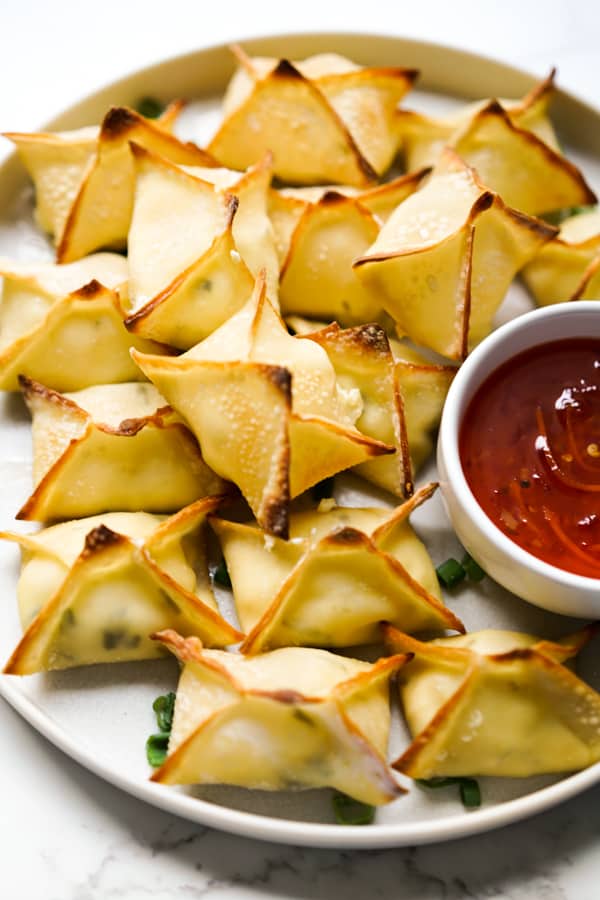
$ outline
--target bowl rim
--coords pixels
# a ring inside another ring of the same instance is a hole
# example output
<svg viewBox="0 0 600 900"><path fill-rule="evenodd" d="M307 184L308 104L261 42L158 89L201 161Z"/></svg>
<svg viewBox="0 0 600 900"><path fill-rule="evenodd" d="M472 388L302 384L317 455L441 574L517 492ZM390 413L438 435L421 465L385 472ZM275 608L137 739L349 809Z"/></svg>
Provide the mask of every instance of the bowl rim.
<svg viewBox="0 0 600 900"><path fill-rule="evenodd" d="M576 589L583 593L600 593L600 579L581 575L553 565L535 556L504 534L485 512L473 492L465 476L459 453L459 434L465 412L475 392L492 373L511 359L534 347L562 340L554 337L544 339L543 333L538 333L527 348L511 351L510 346L515 336L535 323L542 325L558 318L576 318L594 313L600 321L600 302L596 300L581 300L556 304L531 310L502 325L481 341L459 368L451 384L443 410L438 439L438 462L442 457L445 473L442 483L442 491L446 482L452 484L452 491L478 531L503 554L512 558L517 565L528 568L537 576L566 588ZM478 371L493 352L508 350L492 369L480 376ZM564 340L577 336L566 334Z"/></svg>

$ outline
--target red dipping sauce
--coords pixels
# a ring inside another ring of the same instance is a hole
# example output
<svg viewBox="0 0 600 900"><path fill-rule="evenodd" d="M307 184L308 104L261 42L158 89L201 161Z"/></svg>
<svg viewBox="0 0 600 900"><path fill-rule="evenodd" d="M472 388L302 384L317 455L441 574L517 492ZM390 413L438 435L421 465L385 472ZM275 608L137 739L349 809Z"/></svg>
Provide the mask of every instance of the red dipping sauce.
<svg viewBox="0 0 600 900"><path fill-rule="evenodd" d="M521 547L550 564L574 573L600 579L600 340L575 338L543 344L517 355L494 371L482 384L468 406L460 429L459 452L466 479L476 499L493 523Z"/></svg>

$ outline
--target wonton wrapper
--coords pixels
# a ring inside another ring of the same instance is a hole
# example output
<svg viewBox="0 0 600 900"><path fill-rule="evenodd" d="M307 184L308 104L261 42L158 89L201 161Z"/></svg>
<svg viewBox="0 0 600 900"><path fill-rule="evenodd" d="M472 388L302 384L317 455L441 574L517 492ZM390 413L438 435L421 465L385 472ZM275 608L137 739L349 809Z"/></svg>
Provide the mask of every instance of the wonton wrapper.
<svg viewBox="0 0 600 900"><path fill-rule="evenodd" d="M600 210L595 209L568 218L561 224L559 234L543 248L525 268L522 273L525 283L539 305L546 305L571 300L589 300L600 299Z"/></svg>
<svg viewBox="0 0 600 900"><path fill-rule="evenodd" d="M131 359L129 350L132 345L147 352L164 352L160 345L129 335L123 323L122 295L126 295L127 261L119 254L99 253L64 266L42 263L25 265L18 262L0 260L0 274L4 279L0 315L0 390L19 390L18 375L23 374L57 390L75 390L96 384L140 380L141 374Z"/></svg>
<svg viewBox="0 0 600 900"><path fill-rule="evenodd" d="M269 297L277 304L278 264L272 228L267 212L267 196L270 180L269 159L243 174L221 169L179 168L133 145L137 176L134 210L128 242L132 309L126 324L134 332L169 343L182 349L188 349L213 332L244 305L253 285L252 275L266 267Z"/></svg>
<svg viewBox="0 0 600 900"><path fill-rule="evenodd" d="M334 369L324 350L311 341L291 337L266 295L264 277L258 278L252 298L229 321L196 347L177 358L149 356L132 350L135 361L185 419L200 442L205 460L223 477L237 484L263 529L282 538L287 535L289 500L324 478L378 455L394 452L394 448L360 433L354 426L364 407L358 391L344 391L337 383Z"/></svg>
<svg viewBox="0 0 600 900"><path fill-rule="evenodd" d="M5 673L24 675L44 670L70 668L77 665L154 658L163 654L150 636L157 628L176 627L183 633L197 635L208 645L221 647L236 642L242 636L220 616L211 590L204 544L205 516L215 510L223 498L209 497L195 503L168 519L146 513L113 513L63 523L31 535L0 533L0 537L20 543L22 551L22 568L17 590L24 635L5 668Z"/></svg>
<svg viewBox="0 0 600 900"><path fill-rule="evenodd" d="M332 647L344 647L377 641L380 635L379 623L386 619L409 632L431 629L464 631L462 624L443 604L434 568L426 549L407 522L410 512L433 493L436 485L428 485L396 510L340 508L293 513L290 518L290 541L275 539L272 545L265 546L264 535L258 527L212 518L210 522L220 541L232 582L238 617L248 635L241 649L243 653L255 654L273 647L301 645Z"/></svg>
<svg viewBox="0 0 600 900"><path fill-rule="evenodd" d="M36 199L35 217L41 228L53 236L56 244L60 243L68 216L83 180L96 154L100 129L97 125L70 131L49 133L4 133L16 146L20 157L35 185ZM175 121L184 104L180 101L175 101L168 105L163 114L151 123L154 127L159 126L164 132L170 132ZM127 110L133 117L138 115L132 111Z"/></svg>
<svg viewBox="0 0 600 900"><path fill-rule="evenodd" d="M291 189L271 192L270 209L282 262L280 290L282 312L328 320L335 319L346 326L381 320L383 312L380 296L357 278L352 268L353 260L364 253L377 237L382 223L401 202L418 188L426 172L421 171L367 191L344 193L350 189Z"/></svg>
<svg viewBox="0 0 600 900"><path fill-rule="evenodd" d="M97 140L97 147L94 155L86 167L84 175L69 209L57 250L58 262L69 262L80 258L101 247L120 247L125 245L133 211L135 172L130 143L134 142L144 148L176 164L208 166L215 164L213 158L193 144L182 142L154 122L145 119L130 109L113 107L105 116Z"/></svg>
<svg viewBox="0 0 600 900"><path fill-rule="evenodd" d="M395 321L399 331L414 341L452 359L460 359L491 331L493 317L515 275L556 232L553 227L508 207L499 196L484 186L474 171L448 148L424 187L405 200L392 215L367 253L355 262L357 273L372 289L380 291L385 308Z"/></svg>
<svg viewBox="0 0 600 900"><path fill-rule="evenodd" d="M330 786L368 804L385 804L404 792L396 782L385 762L390 723L388 678L406 661L404 656L391 657L372 664L313 649L288 648L255 657L204 649L196 638L184 639L171 630L156 635L184 664L178 687L167 759L151 780L167 784L227 784L263 790L301 789Z"/></svg>
<svg viewBox="0 0 600 900"><path fill-rule="evenodd" d="M401 695L413 742L394 764L395 768L414 778L487 775L521 777L580 769L600 760L600 695L579 679L562 663L576 654L592 635L594 628L590 627L557 643L514 632L489 630L421 643L389 626L386 630L387 643L392 652L414 653L414 659L401 677Z"/></svg>
<svg viewBox="0 0 600 900"><path fill-rule="evenodd" d="M335 371L338 385L349 392L359 390L363 405L361 414L355 425L363 434L396 448L396 452L390 456L382 456L359 464L354 470L362 477L399 497L409 496L412 492L412 475L403 402L395 375L395 366L389 341L383 329L374 323L343 330L334 324L305 336L325 349Z"/></svg>
<svg viewBox="0 0 600 900"><path fill-rule="evenodd" d="M434 442L432 435L440 422L444 404L451 383L457 370L454 366L439 365L429 362L423 355L395 339L390 339L390 345L394 359L396 380L402 398L408 445L413 471L417 471L432 453Z"/></svg>
<svg viewBox="0 0 600 900"><path fill-rule="evenodd" d="M403 426L408 444L412 473L419 469L434 449L432 434L439 424L446 396L453 378L457 370L455 366L434 364L413 348L396 339L388 338L394 362L396 392L400 394ZM333 331L335 326L296 316L286 317L286 323L296 334L307 337L325 330ZM389 427L392 419L386 421ZM332 358L335 366L335 354ZM373 326L364 326L368 329Z"/></svg>
<svg viewBox="0 0 600 900"><path fill-rule="evenodd" d="M505 203L523 213L534 216L564 208L595 203L596 196L577 167L530 131L516 126L507 113L497 101L493 101L477 113L470 122L453 137L451 145L455 151L466 163L475 168L482 182L500 195Z"/></svg>
<svg viewBox="0 0 600 900"><path fill-rule="evenodd" d="M178 415L169 407L153 385L138 383L93 386L74 393L61 394L23 377L21 383L33 420L33 475L35 490L18 514L17 518L41 521L82 517L109 510L168 512L176 510L201 497L221 492L224 488L223 482L204 462L196 441Z"/></svg>
<svg viewBox="0 0 600 900"><path fill-rule="evenodd" d="M207 148L222 164L234 169L244 169L256 162L269 150L274 153L274 174L287 182L301 184L337 183L364 186L386 171L392 163L397 151L396 106L410 88L417 74L414 70L395 68L362 68L337 55L324 54L296 63L268 58L250 58L239 48L233 48L240 65L229 86L224 101L224 120Z"/></svg>
<svg viewBox="0 0 600 900"><path fill-rule="evenodd" d="M397 110L397 129L406 167L410 171L425 166L432 166L437 162L445 146L452 143L453 136L468 124L491 100L471 103L448 115L436 118L410 110L402 109ZM554 83L555 70L552 70L548 77L534 86L528 94L519 101L503 99L499 101L512 123L522 129L531 132L558 153L559 148L554 129L548 115L548 106L555 88Z"/></svg>
<svg viewBox="0 0 600 900"><path fill-rule="evenodd" d="M238 200L238 206L233 220L232 231L236 247L252 275L256 278L264 268L266 275L267 295L273 304L278 306L279 279L279 264L274 229L269 216L270 185L272 174L272 155L268 152L258 163L252 166L245 172L213 167L184 167L186 171L213 184L218 191L232 195Z"/></svg>

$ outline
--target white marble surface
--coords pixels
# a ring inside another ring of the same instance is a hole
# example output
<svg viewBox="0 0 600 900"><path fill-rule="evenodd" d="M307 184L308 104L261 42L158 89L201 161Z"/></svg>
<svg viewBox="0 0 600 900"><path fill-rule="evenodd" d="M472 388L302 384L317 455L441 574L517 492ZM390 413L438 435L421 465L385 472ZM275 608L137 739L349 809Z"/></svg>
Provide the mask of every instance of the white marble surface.
<svg viewBox="0 0 600 900"><path fill-rule="evenodd" d="M341 852L279 847L213 832L164 814L124 795L89 774L41 738L4 703L0 702L2 744L0 836L0 897L16 900L98 900L102 898L297 898L384 898L434 900L525 900L596 900L600 895L600 788L535 819L479 837L442 845L386 851ZM325 30L367 30L421 38L473 49L544 74L551 64L558 64L561 84L600 105L600 7L584 0L504 0L501 4L463 0L393 4L379 0L327 4L310 0L295 5L254 2L211 4L185 0L86 3L63 0L1 0L2 51L0 55L0 130L30 130L78 97L116 77L153 60L212 43L270 32Z"/></svg>

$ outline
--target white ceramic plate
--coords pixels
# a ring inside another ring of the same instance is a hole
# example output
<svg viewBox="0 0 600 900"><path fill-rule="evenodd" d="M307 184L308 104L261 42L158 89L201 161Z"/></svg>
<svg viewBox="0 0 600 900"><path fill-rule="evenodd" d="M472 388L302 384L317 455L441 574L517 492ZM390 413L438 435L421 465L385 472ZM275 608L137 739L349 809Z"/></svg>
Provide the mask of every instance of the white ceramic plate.
<svg viewBox="0 0 600 900"><path fill-rule="evenodd" d="M316 846L383 847L439 841L492 829L544 810L600 781L600 764L572 776L525 779L480 779L484 801L481 810L465 812L452 789L428 792L412 785L409 795L378 811L376 822L369 827L344 827L333 824L330 793L326 791L275 794L217 787L180 790L151 784L144 749L146 736L156 729L150 705L155 696L175 686L178 668L167 659L161 662L92 667L25 678L0 676L0 693L42 734L84 766L132 795L191 820L235 833L278 842ZM364 64L411 66L423 70L418 90L410 94L405 105L432 112L446 110L467 99L491 96L520 97L536 80L526 73L479 56L424 43L377 36L322 34L280 36L246 42L248 53L297 58L332 50ZM123 79L80 102L47 125L48 129L73 128L99 121L109 104L132 104L142 96L199 98L182 116L180 133L201 143L211 134L218 118L218 99L233 69L227 48L216 47L164 62ZM446 599L470 630L486 627L507 627L554 637L575 628L577 623L530 607L487 579L475 589L461 588ZM30 491L30 420L19 397L4 395L0 400L1 433L0 478L4 488L0 508L0 528L15 528L13 515ZM0 254L24 258L51 258L51 250L32 224L32 191L21 165L13 157L0 167ZM575 98L559 93L552 112L562 142L597 191L600 186L600 114ZM21 634L14 597L19 553L9 545L0 546L0 586L4 600L0 620L0 660L6 660ZM414 516L414 524L424 538L436 563L459 551L438 497ZM499 322L531 307L523 290L516 284L499 314ZM342 502L387 501L368 493L359 481L348 481L339 489ZM584 654L578 671L595 687L600 689L600 667L592 648ZM397 709L389 753L393 759L409 740ZM418 478L421 483L436 473L432 466Z"/></svg>

